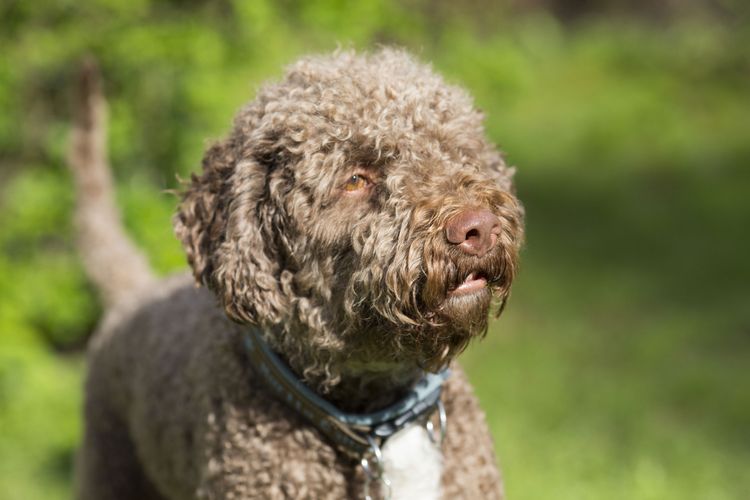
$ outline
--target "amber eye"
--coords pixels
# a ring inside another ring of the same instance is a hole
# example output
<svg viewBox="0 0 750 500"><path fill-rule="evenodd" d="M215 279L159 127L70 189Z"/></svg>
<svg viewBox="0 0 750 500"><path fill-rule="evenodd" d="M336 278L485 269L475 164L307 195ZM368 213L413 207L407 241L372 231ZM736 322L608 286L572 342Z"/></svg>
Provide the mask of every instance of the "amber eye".
<svg viewBox="0 0 750 500"><path fill-rule="evenodd" d="M369 186L370 180L362 175L356 174L350 177L346 182L343 187L344 190L348 192L353 192L361 190Z"/></svg>

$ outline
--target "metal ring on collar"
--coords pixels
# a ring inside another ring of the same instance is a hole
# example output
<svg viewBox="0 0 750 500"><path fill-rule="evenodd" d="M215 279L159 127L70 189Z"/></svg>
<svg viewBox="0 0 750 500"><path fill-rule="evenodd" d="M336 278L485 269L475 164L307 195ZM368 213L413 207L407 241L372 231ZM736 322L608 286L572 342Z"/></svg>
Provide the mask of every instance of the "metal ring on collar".
<svg viewBox="0 0 750 500"><path fill-rule="evenodd" d="M440 438L436 440L434 425L431 419L426 421L425 427L428 432L428 436L434 445L442 446L446 436L447 430L447 414L442 401L438 399L435 405L438 411L439 424L440 430Z"/></svg>
<svg viewBox="0 0 750 500"><path fill-rule="evenodd" d="M370 458L363 456L360 461L360 463L365 474L364 495L365 500L373 500L370 494L370 485L373 480L379 481L385 486L385 495L382 497L386 500L390 500L392 495L391 484L384 473L384 464L382 452L379 446L370 435L366 436L370 446ZM372 470L371 461L375 464L376 470Z"/></svg>

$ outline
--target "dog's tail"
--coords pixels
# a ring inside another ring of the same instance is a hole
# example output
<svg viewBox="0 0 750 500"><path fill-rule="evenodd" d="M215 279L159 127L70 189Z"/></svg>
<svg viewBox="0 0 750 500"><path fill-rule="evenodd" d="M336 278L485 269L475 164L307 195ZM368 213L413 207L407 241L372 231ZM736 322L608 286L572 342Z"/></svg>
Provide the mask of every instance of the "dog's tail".
<svg viewBox="0 0 750 500"><path fill-rule="evenodd" d="M101 79L97 64L91 57L83 62L78 78L75 103L75 118L70 143L68 162L74 176L77 195L76 218L78 245L87 274L96 286L106 306L110 306L149 287L155 279L145 257L134 245L125 232L116 206L112 178L107 159L107 104L101 89Z"/></svg>

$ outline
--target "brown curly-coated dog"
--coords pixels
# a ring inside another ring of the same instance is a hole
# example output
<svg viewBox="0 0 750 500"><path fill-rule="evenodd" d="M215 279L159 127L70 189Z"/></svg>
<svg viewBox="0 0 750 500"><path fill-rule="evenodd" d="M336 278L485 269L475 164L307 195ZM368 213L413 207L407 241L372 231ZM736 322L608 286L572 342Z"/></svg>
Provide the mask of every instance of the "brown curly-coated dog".
<svg viewBox="0 0 750 500"><path fill-rule="evenodd" d="M104 102L91 69L83 73L81 113L74 134L70 160L78 182L80 242L88 272L102 290L108 312L91 345L85 409L85 437L77 466L79 496L84 499L362 498L364 475L358 461L341 452L308 421L279 400L255 372L241 341L250 324L261 328L266 341L310 388L346 412L371 412L398 400L423 373L449 365L471 339L485 335L489 307L502 310L515 274L524 214L512 191L512 171L483 133L482 116L464 90L451 85L402 51L387 48L365 56L346 52L303 59L291 66L280 83L267 84L237 116L230 136L208 148L200 175L193 175L173 222L200 288L186 275L158 281L122 231L112 202L111 183L104 156ZM448 433L437 455L436 487L421 496L471 499L502 498L502 485L485 419L460 368L454 363L442 396L448 415ZM393 466L389 474L406 477L422 474ZM393 452L394 463L415 450ZM415 468L433 460L416 457Z"/></svg>

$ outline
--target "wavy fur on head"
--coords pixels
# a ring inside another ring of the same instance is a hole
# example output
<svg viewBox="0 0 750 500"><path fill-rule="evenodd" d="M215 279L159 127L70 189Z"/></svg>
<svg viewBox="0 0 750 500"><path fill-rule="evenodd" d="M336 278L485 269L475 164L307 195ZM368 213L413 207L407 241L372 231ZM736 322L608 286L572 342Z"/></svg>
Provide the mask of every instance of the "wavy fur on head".
<svg viewBox="0 0 750 500"><path fill-rule="evenodd" d="M402 51L387 49L365 56L349 52L303 59L289 68L282 81L262 87L255 100L241 110L228 137L209 148L203 160L203 174L192 177L175 220L175 231L185 247L196 280L214 290L231 319L265 327L269 341L313 387L324 393L351 374L361 382L388 371L395 378L412 376L419 366L434 370L448 363L474 337L485 334L488 310L493 297L500 313L515 275L522 236L523 211L513 192L510 169L484 135L481 116L465 91L450 84ZM502 228L496 247L482 258L467 256L445 240L445 224L453 215L468 208L488 209L500 219ZM447 294L471 272L481 271L490 283L484 293L454 298ZM354 175L365 188L347 191L346 187Z"/></svg>

